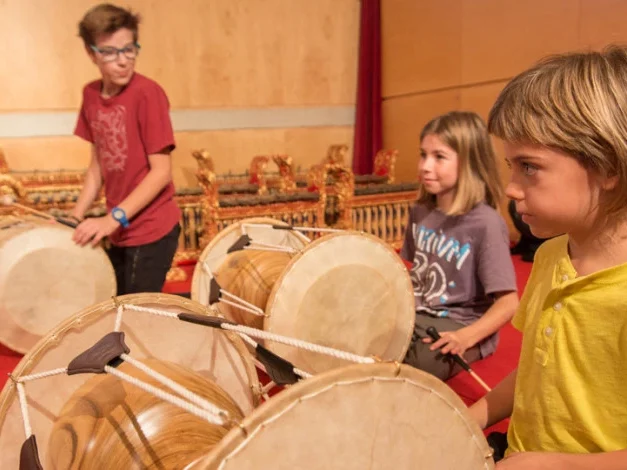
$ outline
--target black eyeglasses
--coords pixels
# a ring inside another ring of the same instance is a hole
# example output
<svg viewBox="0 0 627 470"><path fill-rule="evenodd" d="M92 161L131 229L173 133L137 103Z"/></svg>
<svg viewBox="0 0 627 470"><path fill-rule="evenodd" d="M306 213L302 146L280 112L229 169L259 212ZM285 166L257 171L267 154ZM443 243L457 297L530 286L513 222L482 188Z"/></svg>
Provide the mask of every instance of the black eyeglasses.
<svg viewBox="0 0 627 470"><path fill-rule="evenodd" d="M103 62L111 62L116 60L121 52L126 58L130 60L134 60L137 56L139 54L140 46L138 43L133 43L128 45L123 48L119 49L114 47L109 47L99 48L93 45L90 46L92 50L100 54L102 58Z"/></svg>

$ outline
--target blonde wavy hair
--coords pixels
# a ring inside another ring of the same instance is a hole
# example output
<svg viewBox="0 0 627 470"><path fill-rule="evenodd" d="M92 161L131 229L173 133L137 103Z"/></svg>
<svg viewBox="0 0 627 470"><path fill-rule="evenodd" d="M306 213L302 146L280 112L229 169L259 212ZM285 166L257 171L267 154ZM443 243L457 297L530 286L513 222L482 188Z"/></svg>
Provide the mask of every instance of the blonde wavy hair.
<svg viewBox="0 0 627 470"><path fill-rule="evenodd" d="M585 168L603 177L617 177L618 183L614 189L604 192L600 203L602 211L607 218L626 213L627 197L627 50L624 46L612 45L601 52L587 52L571 53L549 56L511 80L500 94L489 114L488 127L490 133L508 142L524 144L534 144L556 149L572 156Z"/></svg>
<svg viewBox="0 0 627 470"><path fill-rule="evenodd" d="M428 135L435 135L445 144L457 153L459 166L457 188L456 194L452 205L446 214L451 215L461 215L468 212L479 203L484 202L497 209L504 192L498 170L494 149L484 121L475 112L453 111L435 118L425 125L420 135L420 142ZM435 208L435 196L428 193L422 186L419 191L418 202Z"/></svg>

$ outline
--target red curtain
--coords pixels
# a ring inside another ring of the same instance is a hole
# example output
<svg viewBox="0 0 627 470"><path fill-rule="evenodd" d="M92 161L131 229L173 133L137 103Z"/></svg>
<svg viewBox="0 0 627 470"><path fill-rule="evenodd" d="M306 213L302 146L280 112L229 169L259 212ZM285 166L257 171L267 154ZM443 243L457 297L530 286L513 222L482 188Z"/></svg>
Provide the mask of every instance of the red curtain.
<svg viewBox="0 0 627 470"><path fill-rule="evenodd" d="M380 0L361 0L359 51L356 112L354 135L353 170L355 174L373 174L373 165L376 152L382 148L381 112L381 49L380 26Z"/></svg>

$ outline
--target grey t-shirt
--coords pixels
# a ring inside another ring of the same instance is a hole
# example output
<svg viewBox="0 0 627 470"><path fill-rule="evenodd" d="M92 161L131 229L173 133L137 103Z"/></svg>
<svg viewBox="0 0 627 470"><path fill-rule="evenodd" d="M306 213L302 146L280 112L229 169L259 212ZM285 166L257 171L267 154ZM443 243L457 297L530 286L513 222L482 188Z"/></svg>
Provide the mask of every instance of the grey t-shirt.
<svg viewBox="0 0 627 470"><path fill-rule="evenodd" d="M498 212L488 205L481 202L465 215L449 216L436 209L431 209L421 204L415 204L410 213L403 246L400 253L403 258L413 263L411 273L417 312L446 317L465 325L471 324L483 315L494 302L488 294L499 292L516 291L516 279L509 249L509 234L505 222ZM480 343L482 357L493 353L498 342L498 335L494 334Z"/></svg>

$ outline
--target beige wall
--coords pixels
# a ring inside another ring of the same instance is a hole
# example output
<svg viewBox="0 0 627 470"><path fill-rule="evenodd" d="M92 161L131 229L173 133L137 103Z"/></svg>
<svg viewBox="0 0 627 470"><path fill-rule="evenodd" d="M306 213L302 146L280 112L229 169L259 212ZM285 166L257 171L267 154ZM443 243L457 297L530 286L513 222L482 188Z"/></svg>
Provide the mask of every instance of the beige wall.
<svg viewBox="0 0 627 470"><path fill-rule="evenodd" d="M143 21L140 31L141 54L137 66L138 71L157 80L167 92L174 110L270 109L280 113L282 109L294 107L344 108L355 104L359 10L359 0L176 0L134 0L126 3L142 14ZM3 52L3 71L0 75L0 113L76 112L80 104L82 85L97 77L97 70L87 57L77 34L77 24L88 7L100 2L90 0L0 0L0 48ZM256 153L289 152L298 164L306 166L321 159L327 146L334 143L352 144L352 124L327 126L323 123L313 127L262 129L249 126L245 129L180 132L176 135L178 147L174 155L175 180L179 186L193 183L194 162L190 155L192 148L207 147L214 156L218 170L242 172ZM87 165L88 153L85 144L70 136L45 135L40 137L2 137L0 143L12 168L81 168ZM37 125L36 113L32 122Z"/></svg>
<svg viewBox="0 0 627 470"><path fill-rule="evenodd" d="M485 118L497 95L509 79L545 55L578 49L599 48L611 42L627 42L627 29L623 21L627 14L627 2L618 0L432 0L382 0L382 60L384 147L399 149L399 159L396 169L399 180L411 180L416 173L420 130L431 117L455 109L474 110ZM501 163L504 182L508 178L507 169ZM497 152L503 153L497 142Z"/></svg>

